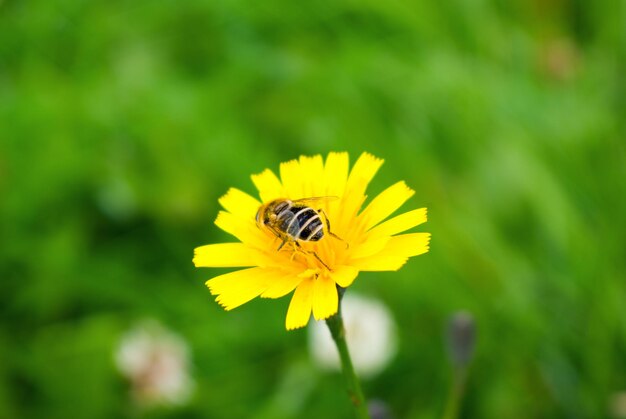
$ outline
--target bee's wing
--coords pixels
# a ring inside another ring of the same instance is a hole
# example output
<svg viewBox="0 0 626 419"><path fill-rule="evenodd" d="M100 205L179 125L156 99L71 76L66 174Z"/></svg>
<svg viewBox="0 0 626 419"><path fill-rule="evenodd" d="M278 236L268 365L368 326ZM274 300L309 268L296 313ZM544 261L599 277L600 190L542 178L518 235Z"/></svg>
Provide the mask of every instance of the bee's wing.
<svg viewBox="0 0 626 419"><path fill-rule="evenodd" d="M321 196L317 197L310 197L293 200L292 199L293 204L300 205L309 205L321 202L327 202L339 199L339 197L337 196Z"/></svg>

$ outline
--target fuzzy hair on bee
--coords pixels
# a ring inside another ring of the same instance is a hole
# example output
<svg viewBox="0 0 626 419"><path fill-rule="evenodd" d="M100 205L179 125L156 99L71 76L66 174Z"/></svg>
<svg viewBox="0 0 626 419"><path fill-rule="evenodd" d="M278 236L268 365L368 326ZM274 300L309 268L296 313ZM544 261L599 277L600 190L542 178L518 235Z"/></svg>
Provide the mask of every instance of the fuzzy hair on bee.
<svg viewBox="0 0 626 419"><path fill-rule="evenodd" d="M322 209L314 209L311 205L322 200L335 199L337 197L316 197L295 200L283 199L276 199L261 206L257 212L256 217L257 225L261 228L266 228L282 241L277 250L281 249L289 241L299 248L301 242L315 242L323 239L327 234L343 241L343 240L330 231L330 222ZM328 266L313 252L314 256L326 267Z"/></svg>

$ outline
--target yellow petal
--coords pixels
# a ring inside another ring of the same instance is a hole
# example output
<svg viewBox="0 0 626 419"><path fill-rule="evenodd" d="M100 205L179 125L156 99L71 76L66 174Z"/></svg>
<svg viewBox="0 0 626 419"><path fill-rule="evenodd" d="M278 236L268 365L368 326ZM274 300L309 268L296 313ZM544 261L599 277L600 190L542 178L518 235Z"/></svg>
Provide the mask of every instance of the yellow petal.
<svg viewBox="0 0 626 419"><path fill-rule="evenodd" d="M352 243L363 235L363 229L356 221L357 214L366 198L363 193L354 189L347 188L333 216L329 215L329 219L333 230L332 231L348 243Z"/></svg>
<svg viewBox="0 0 626 419"><path fill-rule="evenodd" d="M290 271L289 273L277 279L271 283L268 287L261 295L262 298L279 298L292 292L304 279Z"/></svg>
<svg viewBox="0 0 626 419"><path fill-rule="evenodd" d="M256 267L237 271L222 275L207 281L206 284L213 295L217 295L216 301L227 310L235 308L247 302L260 295L268 286L271 280L282 274L278 270L272 269L260 268Z"/></svg>
<svg viewBox="0 0 626 419"><path fill-rule="evenodd" d="M388 188L377 196L367 207L359 217L363 217L365 230L368 230L375 225L382 221L394 212L415 193L414 191L407 187L404 181L401 181Z"/></svg>
<svg viewBox="0 0 626 419"><path fill-rule="evenodd" d="M298 286L295 291L290 303L286 319L286 329L290 330L303 327L308 323L311 314L313 293L313 283L314 279L304 279Z"/></svg>
<svg viewBox="0 0 626 419"><path fill-rule="evenodd" d="M343 196L347 181L349 166L349 158L348 153L344 152L340 153L333 152L329 153L324 166L324 182L326 186L326 190L321 194L325 196L336 196L340 197Z"/></svg>
<svg viewBox="0 0 626 419"><path fill-rule="evenodd" d="M254 218L259 207L260 207L261 203L251 196L235 188L230 188L227 193L218 200L224 209L231 213L245 217Z"/></svg>
<svg viewBox="0 0 626 419"><path fill-rule="evenodd" d="M225 211L220 211L216 220L215 223L218 227L245 243L257 248L262 248L266 247L269 238L267 233L258 228L254 219L255 218L246 218L229 213Z"/></svg>
<svg viewBox="0 0 626 419"><path fill-rule="evenodd" d="M394 254L402 253L403 254L410 257L419 255L428 252L431 233L409 233L391 237L389 242L384 251Z"/></svg>
<svg viewBox="0 0 626 419"><path fill-rule="evenodd" d="M311 157L307 156L300 156L299 161L300 165L302 189L302 197L316 197L323 196L325 193L324 176L323 178L324 171L322 155L316 155Z"/></svg>
<svg viewBox="0 0 626 419"><path fill-rule="evenodd" d="M284 162L280 164L280 176L286 195L289 199L298 199L305 198L302 181L302 174L299 161L295 160L289 160L291 161Z"/></svg>
<svg viewBox="0 0 626 419"><path fill-rule="evenodd" d="M285 191L278 177L270 170L266 168L262 173L251 176L252 180L259 192L259 196L264 204L274 199L285 197Z"/></svg>
<svg viewBox="0 0 626 419"><path fill-rule="evenodd" d="M331 316L337 312L338 306L338 294L335 281L329 277L321 276L314 280L313 291L313 304L312 309L314 318L317 320L322 320Z"/></svg>
<svg viewBox="0 0 626 419"><path fill-rule="evenodd" d="M408 257L415 256L428 252L429 248L430 233L412 233L392 237L381 252L368 257L352 260L351 265L362 271L396 271L407 261Z"/></svg>
<svg viewBox="0 0 626 419"><path fill-rule="evenodd" d="M355 259L367 257L377 253L383 250L387 244L390 239L390 236L375 237L371 237L367 236L367 239L363 242L358 244L354 244L351 250L350 256Z"/></svg>
<svg viewBox="0 0 626 419"><path fill-rule="evenodd" d="M360 270L352 266L339 266L330 273L332 279L341 287L346 288L351 285L356 278Z"/></svg>
<svg viewBox="0 0 626 419"><path fill-rule="evenodd" d="M362 153L354 165L348 179L348 185L351 187L357 184L366 184L363 186L367 186L378 170L384 161L368 153Z"/></svg>
<svg viewBox="0 0 626 419"><path fill-rule="evenodd" d="M342 197L337 216L332 220L333 224L337 226L337 232L341 233L346 241L350 241L355 232L350 230L354 224L354 220L365 199L365 189L384 161L375 157L368 153L363 153L356 162L349 175L345 191Z"/></svg>
<svg viewBox="0 0 626 419"><path fill-rule="evenodd" d="M262 252L240 243L223 243L219 244L213 244L197 247L194 251L194 255L193 262L196 267L240 267L257 266L263 264L264 260L264 256Z"/></svg>
<svg viewBox="0 0 626 419"><path fill-rule="evenodd" d="M352 260L352 265L362 271L398 271L407 261L409 257L393 256L380 254L366 258Z"/></svg>
<svg viewBox="0 0 626 419"><path fill-rule="evenodd" d="M371 239L379 237L389 236L400 233L423 223L427 221L427 208L421 208L407 212L392 218L371 229L368 233L368 238Z"/></svg>

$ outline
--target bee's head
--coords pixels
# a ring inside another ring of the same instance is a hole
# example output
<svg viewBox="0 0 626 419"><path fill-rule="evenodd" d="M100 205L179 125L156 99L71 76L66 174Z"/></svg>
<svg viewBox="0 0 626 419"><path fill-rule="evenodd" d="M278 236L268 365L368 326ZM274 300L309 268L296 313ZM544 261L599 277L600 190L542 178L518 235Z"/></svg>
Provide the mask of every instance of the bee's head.
<svg viewBox="0 0 626 419"><path fill-rule="evenodd" d="M256 214L256 222L259 226L268 224L273 222L281 212L290 207L291 201L284 199L276 199L260 206Z"/></svg>

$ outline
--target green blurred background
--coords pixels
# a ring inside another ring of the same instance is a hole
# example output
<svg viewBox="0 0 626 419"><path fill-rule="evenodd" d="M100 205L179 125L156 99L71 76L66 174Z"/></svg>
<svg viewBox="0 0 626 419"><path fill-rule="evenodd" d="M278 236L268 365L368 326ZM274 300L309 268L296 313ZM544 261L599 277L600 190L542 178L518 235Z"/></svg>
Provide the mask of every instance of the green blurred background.
<svg viewBox="0 0 626 419"><path fill-rule="evenodd" d="M462 418L581 418L620 417L610 410L615 394L626 390L626 148L626 8L624 0L533 0L273 2L140 0L134 1L3 1L0 7L0 418L105 418L142 416L164 418L344 418L352 415L340 375L318 371L307 354L307 331L285 332L283 324L289 299L255 301L227 314L213 301L203 281L223 271L192 268L193 247L231 239L212 224L218 210L217 200L231 185L254 193L249 175L297 156L348 150L353 161L364 150L387 160L369 191L374 194L401 178L417 191L406 208L429 207L429 222L420 230L434 233L430 254L413 259L398 273L362 274L353 289L383 300L398 320L399 354L382 374L363 382L367 396L385 401L396 418L437 418L441 414L452 379L444 338L449 315L462 308L475 314L478 336ZM128 395L129 385L115 368L114 353L122 333L142 318L155 318L186 340L190 346L195 393L184 406L137 411Z"/></svg>

